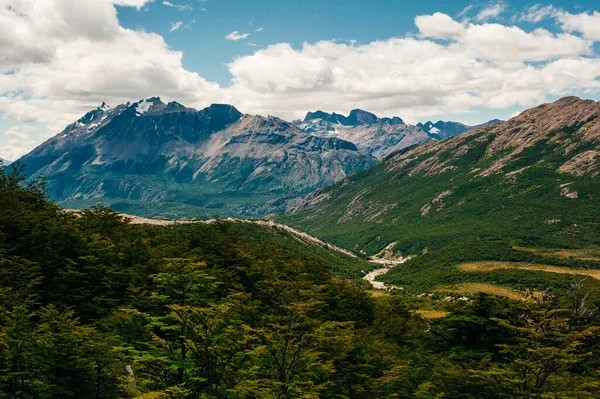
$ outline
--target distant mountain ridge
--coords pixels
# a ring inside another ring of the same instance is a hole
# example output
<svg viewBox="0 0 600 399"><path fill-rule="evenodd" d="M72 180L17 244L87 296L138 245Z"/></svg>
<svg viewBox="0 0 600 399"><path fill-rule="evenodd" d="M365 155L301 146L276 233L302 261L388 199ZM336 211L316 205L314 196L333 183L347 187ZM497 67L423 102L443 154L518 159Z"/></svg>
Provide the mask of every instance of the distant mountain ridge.
<svg viewBox="0 0 600 399"><path fill-rule="evenodd" d="M429 121L425 123L418 123L417 126L421 128L437 139L444 139L458 135L470 130L476 129L484 126L504 122L498 119L494 119L478 125L467 125L459 122L445 121L440 120L435 123Z"/></svg>
<svg viewBox="0 0 600 399"><path fill-rule="evenodd" d="M393 125L398 125L404 123L402 119L398 117L386 118L378 118L375 114L359 109L353 109L347 117L343 115L335 113L330 114L322 111L308 112L303 121L304 123L314 119L321 119L328 122L335 123L339 123L346 126L354 126L363 124L386 123Z"/></svg>
<svg viewBox="0 0 600 399"><path fill-rule="evenodd" d="M303 120L296 123L297 127L306 132L322 137L335 137L352 142L361 150L380 159L396 151L415 145L435 140L439 140L454 136L480 126L468 126L458 122L446 122L440 121L436 123L428 122L424 124L420 123L415 126L407 124L398 116L381 118L370 112L359 109L354 109L346 116L336 113L329 113L322 111L308 112Z"/></svg>
<svg viewBox="0 0 600 399"><path fill-rule="evenodd" d="M279 118L244 115L231 105L215 104L198 111L175 102L164 104L157 96L139 102L122 104L113 108L105 104L91 111L22 158L29 177L46 176L50 196L64 206L79 207L100 203L114 207L119 211L148 215L209 217L214 215L235 216L258 216L283 210L292 203L317 188L375 164L375 158L358 151L354 144L337 138L311 136Z"/></svg>

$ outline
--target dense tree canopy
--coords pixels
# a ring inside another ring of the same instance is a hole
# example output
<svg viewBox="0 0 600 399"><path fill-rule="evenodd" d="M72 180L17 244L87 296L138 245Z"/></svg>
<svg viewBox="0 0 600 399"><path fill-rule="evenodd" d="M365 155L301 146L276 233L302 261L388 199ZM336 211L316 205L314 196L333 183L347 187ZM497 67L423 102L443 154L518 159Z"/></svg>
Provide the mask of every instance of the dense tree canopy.
<svg viewBox="0 0 600 399"><path fill-rule="evenodd" d="M332 258L319 257L302 243L263 227L224 222L167 226L133 225L110 209L98 208L75 213L65 212L46 199L41 182L24 183L17 164L11 171L0 171L0 398L366 398L595 398L600 390L600 325L585 285L575 282L571 288L528 302L483 295L445 305L446 318L424 318L417 310L423 303L401 292L373 296Z"/></svg>

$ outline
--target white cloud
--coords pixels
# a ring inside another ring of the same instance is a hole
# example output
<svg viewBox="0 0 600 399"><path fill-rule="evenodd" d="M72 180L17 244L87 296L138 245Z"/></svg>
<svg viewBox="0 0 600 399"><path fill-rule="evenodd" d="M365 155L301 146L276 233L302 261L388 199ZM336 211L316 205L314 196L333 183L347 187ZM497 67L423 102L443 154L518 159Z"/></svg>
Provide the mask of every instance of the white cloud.
<svg viewBox="0 0 600 399"><path fill-rule="evenodd" d="M189 5L177 5L172 3L168 1L163 1L162 4L166 6L174 8L180 11L191 11L194 9Z"/></svg>
<svg viewBox="0 0 600 399"><path fill-rule="evenodd" d="M182 20L177 22L173 23L172 22L170 31L171 33L179 29L183 24Z"/></svg>
<svg viewBox="0 0 600 399"><path fill-rule="evenodd" d="M5 133L8 139L0 147L0 157L12 161L16 160L21 156L29 151L39 143L37 139L38 127L23 125L17 125L9 128Z"/></svg>
<svg viewBox="0 0 600 399"><path fill-rule="evenodd" d="M258 27L260 28L255 29L255 32L261 32L265 29L262 27Z"/></svg>
<svg viewBox="0 0 600 399"><path fill-rule="evenodd" d="M527 32L518 27L491 23L479 24L461 24L445 14L435 13L436 14L416 17L415 22L422 36L456 41L460 46L473 52L475 56L482 57L489 60L504 61L542 61L562 57L585 55L592 53L592 42L570 34L554 34L544 29L537 29L531 32Z"/></svg>
<svg viewBox="0 0 600 399"><path fill-rule="evenodd" d="M250 35L247 33L240 33L239 31L235 30L224 37L228 40L236 41L244 39L245 39Z"/></svg>
<svg viewBox="0 0 600 399"><path fill-rule="evenodd" d="M571 14L566 12L559 12L556 17L564 30L571 32L579 32L583 34L583 36L591 40L600 41L600 12L596 11L592 13Z"/></svg>
<svg viewBox="0 0 600 399"><path fill-rule="evenodd" d="M551 17L555 15L557 11L552 5L546 6L538 4L528 8L525 12L520 15L519 20L528 22L533 23L538 23L547 18Z"/></svg>
<svg viewBox="0 0 600 399"><path fill-rule="evenodd" d="M151 3L155 0L111 0L111 3L115 5L121 6L134 7L138 9L138 10L142 8L145 4Z"/></svg>
<svg viewBox="0 0 600 399"><path fill-rule="evenodd" d="M473 5L467 5L457 16L458 18L463 19L467 19L467 16L472 9L473 9Z"/></svg>
<svg viewBox="0 0 600 399"><path fill-rule="evenodd" d="M551 5L545 6L538 4L528 8L520 17L519 20L534 23L538 23L547 18L554 18L563 30L567 32L577 32L582 34L585 38L596 41L600 41L600 12L596 11L590 12L585 12L578 14L572 14L561 9L555 7Z"/></svg>
<svg viewBox="0 0 600 399"><path fill-rule="evenodd" d="M424 37L441 38L443 39L459 37L464 34L465 29L464 25L456 21L449 16L439 12L432 15L420 15L415 18L415 23L420 32Z"/></svg>
<svg viewBox="0 0 600 399"><path fill-rule="evenodd" d="M237 58L227 66L234 77L232 87L226 90L227 99L247 111L273 114L293 118L301 116L304 111L317 108L344 113L357 106L384 115L400 115L411 121L429 115L469 112L474 107L505 108L516 105L524 107L545 101L548 95L563 95L577 90L600 91L600 59L588 57L592 52L592 42L569 34L554 34L542 29L527 32L519 28L497 24L462 24L443 14L416 17L415 21L422 35L446 40L441 42L419 37L394 38L360 45L326 41L305 44L298 50L285 43L273 45L247 56Z"/></svg>
<svg viewBox="0 0 600 399"><path fill-rule="evenodd" d="M590 24L596 14L575 18L557 19L559 25L577 34L562 33L554 34L542 29L526 30L501 24L460 22L444 14L423 15L414 19L420 34L365 43L326 41L304 44L298 49L286 43L278 43L233 60L228 65L233 80L225 89L182 67L182 53L169 48L162 37L157 34L127 29L119 25L115 4L143 7L148 1L118 0L61 0L0 0L0 4L13 6L0 8L0 113L14 125L0 135L0 157L14 159L104 101L113 105L156 95L199 108L214 102L231 103L244 112L276 115L290 119L302 116L307 110L322 109L344 113L358 107L383 115L399 115L411 121L433 115L466 113L475 108L527 107L547 100L548 95L559 96L577 91L600 92L600 59L591 51L595 34ZM234 31L229 36L238 40L246 39L250 34Z"/></svg>
<svg viewBox="0 0 600 399"><path fill-rule="evenodd" d="M168 100L175 99L200 106L221 100L221 92L218 85L207 81L195 73L185 70L182 65L182 52L170 50L162 37L156 34L126 29L119 25L114 4L128 5L142 7L148 1L76 0L0 0L0 113L4 119L11 120L36 143L60 131L67 125L104 101L117 105L129 100L159 95ZM6 158L15 159L14 153L32 149L32 142L7 136L7 132L0 132L0 146ZM17 147L15 139L21 142Z"/></svg>
<svg viewBox="0 0 600 399"><path fill-rule="evenodd" d="M498 3L490 5L484 8L475 16L475 20L482 22L486 21L490 19L497 18L506 8L506 4L503 2L498 2Z"/></svg>

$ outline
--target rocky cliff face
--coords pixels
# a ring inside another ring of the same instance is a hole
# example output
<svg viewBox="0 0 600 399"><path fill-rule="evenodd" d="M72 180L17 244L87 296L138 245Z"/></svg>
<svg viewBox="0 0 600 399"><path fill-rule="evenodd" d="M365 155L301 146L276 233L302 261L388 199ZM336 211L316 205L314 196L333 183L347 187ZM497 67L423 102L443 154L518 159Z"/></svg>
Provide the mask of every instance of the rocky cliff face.
<svg viewBox="0 0 600 399"><path fill-rule="evenodd" d="M110 205L122 211L169 216L211 216L216 214L238 216L258 216L281 210L306 193L373 165L377 160L358 151L354 144L337 138L318 137L308 134L277 118L243 115L232 106L216 104L199 111L174 102L165 104L156 97L131 104L127 103L111 108L104 104L83 117L21 159L27 166L26 172L32 177L43 176L47 178L49 194L65 206L88 206L95 203Z"/></svg>
<svg viewBox="0 0 600 399"><path fill-rule="evenodd" d="M380 249L377 243L399 242L398 247L431 247L465 239L505 239L509 238L526 246L533 243L543 246L594 244L600 237L598 232L600 184L600 103L568 96L556 102L531 109L506 122L488 125L442 141L434 141L393 153L371 170L346 178L334 185L320 189L308 196L282 220L318 236L346 246L350 243L373 253Z"/></svg>
<svg viewBox="0 0 600 399"><path fill-rule="evenodd" d="M362 151L381 159L394 152L414 145L436 140L440 140L458 135L475 128L501 121L496 120L477 126L470 126L456 122L442 122L444 121L420 123L415 126L407 124L399 117L385 118L380 118L373 114L359 109L354 109L346 116L335 113L330 114L322 111L308 112L304 120L297 123L298 127L305 132L322 137L335 137L352 142Z"/></svg>
<svg viewBox="0 0 600 399"><path fill-rule="evenodd" d="M356 108L347 117L336 113L330 114L321 111L309 112L304 119L298 126L302 131L321 137L329 137L342 139L352 142L362 151L381 159L393 152L410 146L432 140L434 137L419 127L407 125L399 117L387 118L380 118L373 114Z"/></svg>

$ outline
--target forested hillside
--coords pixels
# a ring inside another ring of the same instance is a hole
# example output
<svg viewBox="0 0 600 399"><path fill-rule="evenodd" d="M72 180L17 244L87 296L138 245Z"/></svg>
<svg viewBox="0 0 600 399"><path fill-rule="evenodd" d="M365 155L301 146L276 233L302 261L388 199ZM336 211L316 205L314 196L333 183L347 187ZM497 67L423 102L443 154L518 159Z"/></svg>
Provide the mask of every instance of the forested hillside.
<svg viewBox="0 0 600 399"><path fill-rule="evenodd" d="M412 257L410 261L390 271L382 280L418 293L428 290L450 289L465 293L510 289L544 291L548 285L567 285L575 273L591 275L600 270L600 102L566 97L553 103L541 105L526 111L506 122L482 127L442 141L427 143L395 153L373 168L353 175L331 186L315 191L287 215L279 216L278 220L340 246L371 255L389 246L389 251ZM590 279L588 283L600 290L598 279Z"/></svg>
<svg viewBox="0 0 600 399"><path fill-rule="evenodd" d="M354 276L366 263L305 245L284 232L253 225L222 222L168 226L132 225L110 209L93 209L76 214L65 212L48 201L39 182L24 183L17 166L0 174L0 398L10 398L414 398L595 398L600 388L600 345L599 322L587 283L555 286L552 292L525 302L484 295L449 302L439 295L420 298L397 292L367 292Z"/></svg>

